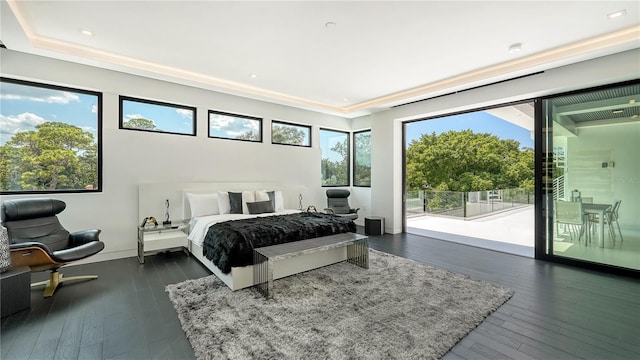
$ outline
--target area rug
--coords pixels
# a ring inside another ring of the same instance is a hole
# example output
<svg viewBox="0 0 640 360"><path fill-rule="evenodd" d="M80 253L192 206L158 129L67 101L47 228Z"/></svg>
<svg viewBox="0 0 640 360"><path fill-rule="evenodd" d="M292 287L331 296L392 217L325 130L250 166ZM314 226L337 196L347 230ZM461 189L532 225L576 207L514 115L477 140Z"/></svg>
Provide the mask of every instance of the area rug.
<svg viewBox="0 0 640 360"><path fill-rule="evenodd" d="M252 288L233 292L214 275L167 286L166 290L177 312L183 328L198 359L438 359L513 295L512 291L487 282L474 280L469 277L370 249L369 270L344 262L274 281L274 299L267 300Z"/></svg>

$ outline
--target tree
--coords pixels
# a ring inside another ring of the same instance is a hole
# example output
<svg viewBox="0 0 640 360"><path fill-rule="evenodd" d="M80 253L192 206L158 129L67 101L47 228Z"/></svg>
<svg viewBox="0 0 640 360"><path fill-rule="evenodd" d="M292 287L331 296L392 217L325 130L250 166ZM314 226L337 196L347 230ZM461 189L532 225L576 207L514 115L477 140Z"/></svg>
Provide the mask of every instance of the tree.
<svg viewBox="0 0 640 360"><path fill-rule="evenodd" d="M529 149L519 150L520 143L514 140L503 140L494 135L487 133L475 133L471 130L463 131L450 131L439 134L424 134L417 140L411 142L406 152L407 184L409 189L431 188L435 190L462 191L463 192L524 187L532 188L534 173L533 151Z"/></svg>
<svg viewBox="0 0 640 360"><path fill-rule="evenodd" d="M356 134L355 141L355 154L354 185L371 186L371 132L365 132Z"/></svg>
<svg viewBox="0 0 640 360"><path fill-rule="evenodd" d="M134 118L124 122L123 125L124 128L136 129L147 130L156 130L157 128L154 121L149 119L141 118Z"/></svg>
<svg viewBox="0 0 640 360"><path fill-rule="evenodd" d="M37 126L35 131L26 131L15 134L6 144L0 147L0 184L5 191L36 190L84 189L88 186L97 187L97 147L92 134L72 125L59 122L46 122Z"/></svg>
<svg viewBox="0 0 640 360"><path fill-rule="evenodd" d="M331 185L348 185L348 166L347 162L349 157L348 139L338 142L330 149L340 155L340 160L334 161L323 157L321 160L322 182L322 186Z"/></svg>
<svg viewBox="0 0 640 360"><path fill-rule="evenodd" d="M245 132L237 136L236 139L243 140L259 141L260 140L259 133L256 131L251 130L246 132Z"/></svg>
<svg viewBox="0 0 640 360"><path fill-rule="evenodd" d="M304 131L295 127L289 126L272 126L272 139L274 143L278 143L300 145L304 144L305 135Z"/></svg>

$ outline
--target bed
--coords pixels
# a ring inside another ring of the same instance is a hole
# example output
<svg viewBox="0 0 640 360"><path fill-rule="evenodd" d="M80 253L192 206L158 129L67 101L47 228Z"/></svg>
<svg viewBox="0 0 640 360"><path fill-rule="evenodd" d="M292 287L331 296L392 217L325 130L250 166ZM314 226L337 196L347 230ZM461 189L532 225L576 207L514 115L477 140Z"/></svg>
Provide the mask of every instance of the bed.
<svg viewBox="0 0 640 360"><path fill-rule="evenodd" d="M308 212L284 208L284 193L278 190L248 190L238 191L196 192L184 190L185 208L189 207L189 252L218 277L233 291L254 285L252 258L254 248L346 232L355 232L356 227L354 221L322 213ZM283 260L274 268L274 280L283 277L346 260L346 248L337 248L321 252ZM261 207L256 210L257 203Z"/></svg>

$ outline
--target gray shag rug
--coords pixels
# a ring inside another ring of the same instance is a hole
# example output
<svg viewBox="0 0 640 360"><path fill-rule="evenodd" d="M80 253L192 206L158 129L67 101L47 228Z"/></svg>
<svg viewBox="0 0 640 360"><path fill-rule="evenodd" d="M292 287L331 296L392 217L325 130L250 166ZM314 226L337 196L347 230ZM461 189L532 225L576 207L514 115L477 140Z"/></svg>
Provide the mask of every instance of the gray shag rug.
<svg viewBox="0 0 640 360"><path fill-rule="evenodd" d="M465 276L371 249L368 270L343 262L274 281L275 294L273 299L267 300L252 288L233 292L214 275L167 286L166 290L177 312L183 328L198 359L438 359L512 296L512 291L483 281L473 280Z"/></svg>

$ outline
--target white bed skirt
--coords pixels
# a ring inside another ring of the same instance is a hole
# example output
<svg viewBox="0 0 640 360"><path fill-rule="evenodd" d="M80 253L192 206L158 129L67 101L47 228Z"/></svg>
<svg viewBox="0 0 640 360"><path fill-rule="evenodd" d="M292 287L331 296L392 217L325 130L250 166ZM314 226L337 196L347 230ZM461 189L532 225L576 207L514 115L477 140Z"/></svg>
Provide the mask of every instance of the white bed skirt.
<svg viewBox="0 0 640 360"><path fill-rule="evenodd" d="M340 247L324 251L298 256L279 261L274 264L274 279L277 279L343 261L347 259L347 247ZM189 252L215 275L220 279L233 291L249 287L254 285L253 270L253 266L237 267L233 267L230 273L225 274L210 260L203 255L202 247L190 241L189 246Z"/></svg>

